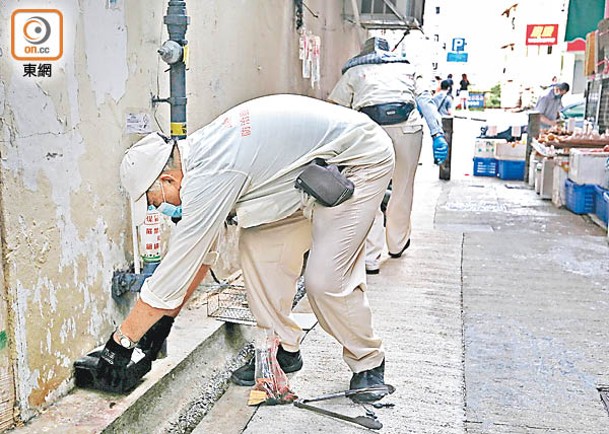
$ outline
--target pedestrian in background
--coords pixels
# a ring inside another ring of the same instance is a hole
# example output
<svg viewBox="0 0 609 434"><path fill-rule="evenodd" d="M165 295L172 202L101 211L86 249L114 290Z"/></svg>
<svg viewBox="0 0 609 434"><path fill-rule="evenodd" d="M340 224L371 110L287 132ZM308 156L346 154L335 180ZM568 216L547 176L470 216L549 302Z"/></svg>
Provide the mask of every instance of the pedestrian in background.
<svg viewBox="0 0 609 434"><path fill-rule="evenodd" d="M459 84L460 86L457 94L459 98L459 104L462 110L468 109L468 101L469 93L468 88L469 90L470 83L468 79L467 74L463 73Z"/></svg>
<svg viewBox="0 0 609 434"><path fill-rule="evenodd" d="M386 210L386 231L383 227L383 213L379 207L373 226L366 243L366 271L370 274L378 274L380 269L380 260L386 239L389 255L393 258L399 258L410 245L411 219L415 176L422 146L423 132L422 114L433 138L433 151L436 164L441 164L447 157L448 149L441 123L441 117L431 98L429 87L430 81L403 57L399 57L390 52L388 42L382 38L374 37L367 40L361 52L346 62L342 69L342 76L328 97L330 101L365 113L382 126L392 139L396 155L396 163L392 181L392 192Z"/></svg>
<svg viewBox="0 0 609 434"><path fill-rule="evenodd" d="M454 83L453 76L452 74L448 74L446 80L448 81L449 85L448 93L452 96L453 95L453 91Z"/></svg>
<svg viewBox="0 0 609 434"><path fill-rule="evenodd" d="M260 328L274 331L281 340L276 357L283 372L295 372L303 366L299 346L304 333L290 315L305 252L309 251L304 278L309 302L322 327L341 344L343 358L352 372L349 389L361 389L384 384L385 355L381 339L376 336L366 292L364 243L390 180L394 164L394 153L391 141L383 129L365 115L309 97L294 95L270 95L243 103L221 115L211 123L175 144L152 133L127 150L120 169L122 183L133 202L134 223L142 223L149 205L180 220L175 229L167 253L154 273L142 285L139 299L125 320L110 337L101 354L98 367L98 376L110 382L121 382L137 342L153 324L165 315L175 316L215 262L212 247L228 216L236 213L240 229L239 255L250 309ZM309 164L318 159L342 168L342 176L354 184L354 195L336 206L323 206L295 187L295 181ZM232 380L241 385L254 385L256 365L253 361L233 372ZM370 401L382 398L386 393L378 390L357 395L359 400Z"/></svg>
<svg viewBox="0 0 609 434"><path fill-rule="evenodd" d="M563 108L562 101L562 97L569 91L570 87L568 83L563 82L555 85L550 88L547 93L540 97L537 102L534 110L540 113L540 127L544 129L548 129L556 125L560 116L560 112Z"/></svg>
<svg viewBox="0 0 609 434"><path fill-rule="evenodd" d="M433 101L437 108L440 115L448 117L452 116L452 112L453 98L448 92L450 85L447 80L443 80L440 85L440 91L433 96Z"/></svg>

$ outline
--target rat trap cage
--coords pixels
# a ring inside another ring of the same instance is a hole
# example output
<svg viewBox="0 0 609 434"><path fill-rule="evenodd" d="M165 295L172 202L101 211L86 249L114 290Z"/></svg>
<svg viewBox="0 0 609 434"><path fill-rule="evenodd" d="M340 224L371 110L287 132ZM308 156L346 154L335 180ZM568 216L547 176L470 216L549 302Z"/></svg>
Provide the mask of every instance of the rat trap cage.
<svg viewBox="0 0 609 434"><path fill-rule="evenodd" d="M208 285L204 285L207 293L207 315L222 321L255 326L256 322L255 319L249 308L246 296L246 290L244 285L232 283L217 282Z"/></svg>
<svg viewBox="0 0 609 434"><path fill-rule="evenodd" d="M222 321L254 326L256 325L256 321L253 315L250 311L246 295L246 289L240 277L225 280L219 280L212 272L213 282L201 284L201 287L206 295L207 311L207 315ZM292 306L293 308L305 295L304 277L301 276L296 285L296 292Z"/></svg>

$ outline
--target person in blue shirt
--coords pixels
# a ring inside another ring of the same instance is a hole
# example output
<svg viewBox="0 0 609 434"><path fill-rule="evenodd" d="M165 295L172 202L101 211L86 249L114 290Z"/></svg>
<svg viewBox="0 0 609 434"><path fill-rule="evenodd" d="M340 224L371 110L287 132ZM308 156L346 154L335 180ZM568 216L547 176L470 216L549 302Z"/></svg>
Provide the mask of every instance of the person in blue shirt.
<svg viewBox="0 0 609 434"><path fill-rule="evenodd" d="M534 110L540 113L540 127L544 129L548 129L556 125L563 107L562 102L562 96L566 94L570 89L569 83L562 82L552 86L546 94L539 98Z"/></svg>
<svg viewBox="0 0 609 434"><path fill-rule="evenodd" d="M442 116L452 116L452 112L453 98L448 92L450 85L447 80L443 80L440 85L440 91L435 94L433 98L434 103L438 109L439 114Z"/></svg>

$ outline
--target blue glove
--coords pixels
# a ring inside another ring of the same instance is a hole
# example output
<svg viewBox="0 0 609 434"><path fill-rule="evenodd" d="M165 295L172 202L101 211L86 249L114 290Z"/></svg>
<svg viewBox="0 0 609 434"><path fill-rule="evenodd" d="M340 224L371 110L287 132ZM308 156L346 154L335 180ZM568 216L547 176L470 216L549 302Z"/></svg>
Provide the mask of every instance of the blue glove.
<svg viewBox="0 0 609 434"><path fill-rule="evenodd" d="M446 159L448 155L448 144L443 134L439 134L433 138L433 147L434 163L439 165L443 163Z"/></svg>

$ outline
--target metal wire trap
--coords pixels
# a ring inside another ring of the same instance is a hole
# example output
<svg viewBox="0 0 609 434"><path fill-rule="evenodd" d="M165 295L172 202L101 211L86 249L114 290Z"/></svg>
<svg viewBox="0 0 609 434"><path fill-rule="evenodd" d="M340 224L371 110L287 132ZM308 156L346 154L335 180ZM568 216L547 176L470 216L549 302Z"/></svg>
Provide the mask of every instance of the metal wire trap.
<svg viewBox="0 0 609 434"><path fill-rule="evenodd" d="M256 321L249 308L246 296L246 290L242 285L224 284L209 291L207 298L207 312L208 316L227 322L249 325L255 325Z"/></svg>
<svg viewBox="0 0 609 434"><path fill-rule="evenodd" d="M605 410L609 413L609 386L601 386L596 388L599 391L601 400L604 406Z"/></svg>

